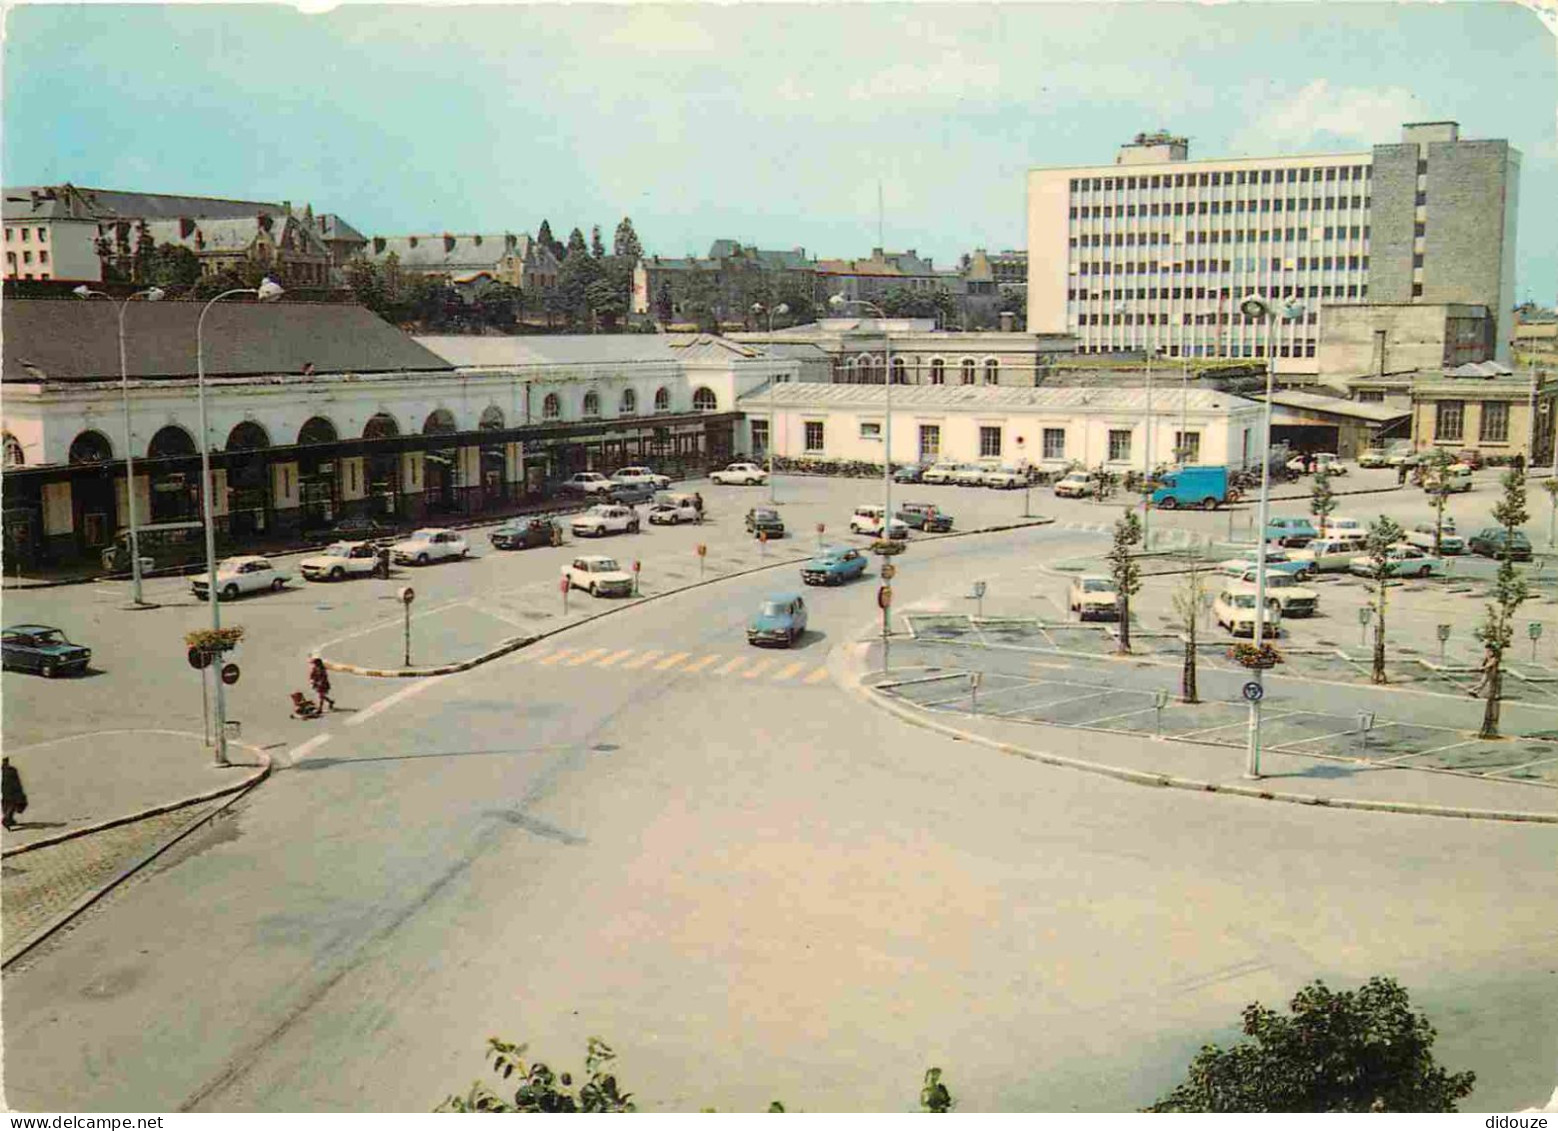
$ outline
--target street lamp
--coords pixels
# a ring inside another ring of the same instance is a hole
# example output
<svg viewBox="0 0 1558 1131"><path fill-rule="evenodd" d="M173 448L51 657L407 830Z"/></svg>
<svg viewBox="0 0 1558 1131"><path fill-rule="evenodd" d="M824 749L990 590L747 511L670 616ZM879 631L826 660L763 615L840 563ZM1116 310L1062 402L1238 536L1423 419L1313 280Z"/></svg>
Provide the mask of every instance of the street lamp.
<svg viewBox="0 0 1558 1131"><path fill-rule="evenodd" d="M203 327L206 316L219 301L236 295L252 294L261 302L277 300L284 292L280 285L266 276L257 288L236 288L219 293L206 303L197 321L197 391L202 487L201 493L204 524L207 576L207 587L212 630L221 628L212 507L213 484L211 468L206 406L203 346ZM227 765L226 744L226 721L224 683L218 678L215 682L215 760L218 765Z"/></svg>
<svg viewBox="0 0 1558 1131"><path fill-rule="evenodd" d="M154 286L135 293L122 300L116 300L106 292L95 290L83 284L75 288L72 293L86 301L97 296L118 304L118 339L124 423L126 474L126 496L128 517L132 579L131 608L144 608L141 561L139 551L130 402L128 384L125 330L125 313L130 302L138 297L150 302L159 301L166 296L163 290Z"/></svg>
<svg viewBox="0 0 1558 1131"><path fill-rule="evenodd" d="M1153 390L1152 351L1149 347L1146 352L1146 396L1143 453L1144 458L1142 516L1143 550L1151 550L1150 533L1151 491L1144 489L1151 476ZM1114 310L1117 315L1127 315L1128 308L1126 302L1115 303Z"/></svg>
<svg viewBox="0 0 1558 1131"><path fill-rule="evenodd" d="M1261 452L1262 471L1261 490L1257 519L1259 534L1257 541L1256 605L1254 616L1253 642L1259 649L1265 636L1267 611L1266 603L1267 541L1266 536L1269 519L1271 443L1275 362L1275 324L1278 317L1295 318L1303 311L1299 304L1286 304L1279 310L1270 300L1251 294L1239 302L1240 311L1249 322L1265 321L1267 326L1267 366ZM1260 734L1261 716L1258 696L1250 699L1248 732L1246 778L1259 778ZM1262 668L1255 669L1256 682L1261 683Z"/></svg>
<svg viewBox="0 0 1558 1131"><path fill-rule="evenodd" d="M771 374L769 380L770 395L769 400L768 445L768 477L770 489L770 503L776 503L776 491L774 457L776 435L775 394L776 378ZM773 318L775 314L788 314L790 309L786 303L781 303L767 311L768 317L768 334L773 335ZM754 314L761 314L765 310L761 302L753 302L751 309Z"/></svg>
<svg viewBox="0 0 1558 1131"><path fill-rule="evenodd" d="M836 310L850 304L871 309L882 320L885 349L885 369L886 383L883 438L884 454L883 488L884 492L884 518L881 536L884 540L889 536L893 514L891 504L891 470L892 400L891 393L893 377L892 372L892 351L890 333L887 326L887 316L880 306L863 299L849 299L841 294L834 294L829 299L829 305Z"/></svg>

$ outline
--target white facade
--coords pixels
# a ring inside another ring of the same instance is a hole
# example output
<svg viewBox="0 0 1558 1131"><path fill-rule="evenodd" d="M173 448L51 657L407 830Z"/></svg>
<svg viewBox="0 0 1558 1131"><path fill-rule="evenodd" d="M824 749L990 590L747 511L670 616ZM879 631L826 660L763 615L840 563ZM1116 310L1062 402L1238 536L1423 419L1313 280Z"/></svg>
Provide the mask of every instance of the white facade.
<svg viewBox="0 0 1558 1131"><path fill-rule="evenodd" d="M1214 391L1154 388L1150 416L1146 388L1060 387L1023 388L910 386L892 388L891 459L896 465L940 460L1036 466L1053 472L1074 464L1122 471L1169 464L1182 430L1191 450L1185 462L1238 468L1258 464L1262 407L1256 402ZM780 384L742 396L737 403L747 416L738 445L755 454L763 447L751 435L755 423L760 435L772 415L776 455L783 458L881 462L887 419L885 386Z"/></svg>
<svg viewBox="0 0 1558 1131"><path fill-rule="evenodd" d="M88 221L56 218L7 216L4 222L4 274L7 279L66 280L77 282L100 282L102 274L102 264L96 253L96 225ZM8 202L7 211L12 211Z"/></svg>

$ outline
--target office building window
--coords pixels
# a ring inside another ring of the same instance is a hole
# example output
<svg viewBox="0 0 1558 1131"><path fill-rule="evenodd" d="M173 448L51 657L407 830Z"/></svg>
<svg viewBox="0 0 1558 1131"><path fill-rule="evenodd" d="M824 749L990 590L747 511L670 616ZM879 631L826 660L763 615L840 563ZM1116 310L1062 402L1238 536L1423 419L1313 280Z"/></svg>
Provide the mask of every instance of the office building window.
<svg viewBox="0 0 1558 1131"><path fill-rule="evenodd" d="M1423 285L1420 283L1414 283L1412 286L1412 297L1421 297L1423 294Z"/></svg>
<svg viewBox="0 0 1558 1131"><path fill-rule="evenodd" d="M1461 441L1463 437L1464 402L1447 400L1439 402L1436 406L1435 439L1443 441Z"/></svg>
<svg viewBox="0 0 1558 1131"><path fill-rule="evenodd" d="M804 425L804 436L805 450L810 453L821 453L824 449L824 423L819 421L807 421Z"/></svg>
<svg viewBox="0 0 1558 1131"><path fill-rule="evenodd" d="M1175 431L1174 436L1174 447L1176 455L1176 461L1182 465L1199 463L1201 438L1199 432L1183 432Z"/></svg>
<svg viewBox="0 0 1558 1131"><path fill-rule="evenodd" d="M980 426L980 458L999 458L1002 453L1002 428L998 426Z"/></svg>
<svg viewBox="0 0 1558 1131"><path fill-rule="evenodd" d="M976 364L974 360L970 358L965 358L961 363L961 383L965 385L973 385L975 382Z"/></svg>
<svg viewBox="0 0 1558 1131"><path fill-rule="evenodd" d="M1127 429L1110 429L1109 434L1109 461L1124 462L1131 460L1131 449L1132 431Z"/></svg>
<svg viewBox="0 0 1558 1131"><path fill-rule="evenodd" d="M985 360L984 367L984 383L987 385L999 385L999 361L994 358Z"/></svg>
<svg viewBox="0 0 1558 1131"><path fill-rule="evenodd" d="M1042 458L1046 460L1062 460L1066 458L1065 451L1065 428L1044 428L1042 435Z"/></svg>
<svg viewBox="0 0 1558 1131"><path fill-rule="evenodd" d="M919 448L922 461L933 461L940 455L940 430L939 425L919 425Z"/></svg>
<svg viewBox="0 0 1558 1131"><path fill-rule="evenodd" d="M1508 441L1509 416L1509 404L1505 402L1483 402L1481 406L1481 418L1479 432L1479 440L1483 442L1504 443Z"/></svg>

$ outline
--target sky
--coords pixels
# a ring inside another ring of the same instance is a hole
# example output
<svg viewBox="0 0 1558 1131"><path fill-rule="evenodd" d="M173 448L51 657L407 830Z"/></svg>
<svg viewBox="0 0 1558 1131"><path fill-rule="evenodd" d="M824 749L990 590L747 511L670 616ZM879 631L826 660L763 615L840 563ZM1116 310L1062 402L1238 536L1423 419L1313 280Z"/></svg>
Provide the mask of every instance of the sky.
<svg viewBox="0 0 1558 1131"><path fill-rule="evenodd" d="M1402 122L1455 119L1464 137L1508 139L1522 154L1516 299L1558 300L1558 16L1495 0L1450 4L1249 1L1238 3L975 3L342 5L309 14L287 5L13 5L5 13L2 177L6 185L45 183L294 202L341 215L365 234L534 231L548 218L557 237L599 223L607 241L626 215L652 255L704 254L718 237L827 257L864 257L884 239L889 250L914 249L946 268L969 250L1023 247L1027 168L1106 163L1133 134L1163 128L1190 138L1192 158L1354 150L1398 140Z"/></svg>

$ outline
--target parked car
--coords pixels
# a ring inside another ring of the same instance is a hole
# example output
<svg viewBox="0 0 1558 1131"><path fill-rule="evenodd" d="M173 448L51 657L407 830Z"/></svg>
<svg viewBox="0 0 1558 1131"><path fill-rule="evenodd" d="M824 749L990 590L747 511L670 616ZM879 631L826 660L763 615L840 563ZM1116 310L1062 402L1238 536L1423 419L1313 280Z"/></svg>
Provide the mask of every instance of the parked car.
<svg viewBox="0 0 1558 1131"><path fill-rule="evenodd" d="M1443 560L1413 546L1398 543L1387 551L1385 559L1386 577L1413 577L1426 578L1432 575L1445 573ZM1372 577L1374 572L1374 559L1366 554L1354 558L1349 567L1353 574L1365 577Z"/></svg>
<svg viewBox="0 0 1558 1131"><path fill-rule="evenodd" d="M646 516L649 523L656 525L674 525L682 523L695 523L699 521L700 513L689 495L682 497L677 501L673 501L662 494L649 508Z"/></svg>
<svg viewBox="0 0 1558 1131"><path fill-rule="evenodd" d="M1326 519L1326 537L1354 537L1362 539L1367 537L1368 529L1368 524L1358 518L1350 516L1331 516Z"/></svg>
<svg viewBox="0 0 1558 1131"><path fill-rule="evenodd" d="M217 563L215 584L218 597L224 600L232 599L243 593L267 590L280 591L290 579L290 575L276 568L268 558L257 556L238 556L225 559ZM191 590L197 598L206 599L209 593L210 573L201 573L190 577Z"/></svg>
<svg viewBox="0 0 1558 1131"><path fill-rule="evenodd" d="M1530 561L1532 557L1532 545L1527 535L1521 530L1514 531L1513 537L1507 539L1506 530L1502 527L1486 527L1473 534L1467 542L1468 549L1473 553L1492 558L1503 558L1507 540L1510 559L1518 561Z"/></svg>
<svg viewBox="0 0 1558 1131"><path fill-rule="evenodd" d="M360 515L345 517L329 526L303 531L303 539L310 545L327 545L344 541L352 542L363 541L379 542L395 535L396 526L371 516Z"/></svg>
<svg viewBox="0 0 1558 1131"><path fill-rule="evenodd" d="M1301 454L1287 461L1285 466L1289 471L1307 474L1312 457L1316 472L1325 471L1332 475L1342 475L1347 473L1347 469L1335 452L1318 452Z"/></svg>
<svg viewBox="0 0 1558 1131"><path fill-rule="evenodd" d="M139 525L136 541L139 547L142 571L178 566L204 560L204 523L197 521L175 521ZM102 569L111 572L131 570L130 540L128 529L121 529L112 544L103 548L100 555Z"/></svg>
<svg viewBox="0 0 1558 1131"><path fill-rule="evenodd" d="M633 577L612 558L600 555L581 555L561 569L562 576L567 579L569 589L583 589L593 597L632 595Z"/></svg>
<svg viewBox="0 0 1558 1131"><path fill-rule="evenodd" d="M884 507L876 504L862 504L857 506L850 520L849 527L852 533L884 537L890 540L905 540L908 536L909 528L906 523L896 517L886 524L887 528L884 533Z"/></svg>
<svg viewBox="0 0 1558 1131"><path fill-rule="evenodd" d="M737 462L711 474L710 478L713 483L723 485L758 485L767 481L768 475L765 469L751 462Z"/></svg>
<svg viewBox="0 0 1558 1131"><path fill-rule="evenodd" d="M524 549L539 546L560 546L563 540L563 531L559 522L547 518L520 518L504 523L489 533L489 540L495 548L506 550Z"/></svg>
<svg viewBox="0 0 1558 1131"><path fill-rule="evenodd" d="M1068 609L1084 621L1096 618L1117 619L1119 615L1119 602L1114 581L1110 576L1098 574L1084 574L1073 578L1068 589Z"/></svg>
<svg viewBox="0 0 1558 1131"><path fill-rule="evenodd" d="M745 516L744 523L747 532L755 536L765 534L770 538L784 537L785 527L782 519L777 510L767 507L750 508Z"/></svg>
<svg viewBox="0 0 1558 1131"><path fill-rule="evenodd" d="M979 486L984 484L987 470L979 464L959 464L953 471L950 478L951 485L960 486Z"/></svg>
<svg viewBox="0 0 1558 1131"><path fill-rule="evenodd" d="M651 502L656 496L656 489L646 484L623 483L614 485L606 495L611 502L626 506L633 506L643 503Z"/></svg>
<svg viewBox="0 0 1558 1131"><path fill-rule="evenodd" d="M588 496L597 495L606 496L617 484L599 472L587 471L577 473L562 481L560 488L563 492L576 493Z"/></svg>
<svg viewBox="0 0 1558 1131"><path fill-rule="evenodd" d="M581 537L600 537L610 533L639 533L640 521L636 511L630 508L616 504L597 504L573 518L571 522L572 534Z"/></svg>
<svg viewBox="0 0 1558 1131"><path fill-rule="evenodd" d="M463 536L456 531L439 528L428 528L415 531L410 537L394 544L391 548L392 559L398 564L425 565L435 561L463 558L468 554L469 548Z"/></svg>
<svg viewBox="0 0 1558 1131"><path fill-rule="evenodd" d="M1371 447L1360 454L1357 461L1360 468L1374 469L1388 467L1388 450L1380 447Z"/></svg>
<svg viewBox="0 0 1558 1131"><path fill-rule="evenodd" d="M1316 537L1318 533L1308 518L1300 517L1271 517L1267 523L1265 535L1267 541L1273 541L1284 547L1301 548Z"/></svg>
<svg viewBox="0 0 1558 1131"><path fill-rule="evenodd" d="M931 503L921 502L903 502L897 510L894 517L912 529L940 533L951 531L954 523L953 516Z"/></svg>
<svg viewBox="0 0 1558 1131"><path fill-rule="evenodd" d="M1473 477L1472 470L1468 465L1457 463L1444 468L1442 474L1445 493L1463 493L1471 491L1473 487ZM1441 480L1440 470L1429 467L1425 469L1422 479L1422 485L1425 491L1433 492L1438 488Z"/></svg>
<svg viewBox="0 0 1558 1131"><path fill-rule="evenodd" d="M1290 553L1281 549L1267 548L1266 553L1267 573L1280 572L1290 574L1301 580L1305 580L1315 572L1314 562L1296 557L1297 551ZM1258 549L1248 549L1238 556L1219 563L1218 571L1231 578L1241 577L1245 571L1258 566Z"/></svg>
<svg viewBox="0 0 1558 1131"><path fill-rule="evenodd" d="M1363 551L1366 539L1361 533L1354 534L1345 533L1338 535L1315 539L1306 546L1289 552L1291 560L1310 562L1314 572L1347 571L1353 558Z"/></svg>
<svg viewBox="0 0 1558 1131"><path fill-rule="evenodd" d="M800 568L803 582L810 585L836 585L861 576L866 569L867 557L855 548L831 546L824 549Z"/></svg>
<svg viewBox="0 0 1558 1131"><path fill-rule="evenodd" d="M299 571L305 579L313 581L324 580L338 581L350 577L373 576L379 569L379 552L371 542L343 542L332 543L318 554L302 558L298 564Z"/></svg>
<svg viewBox="0 0 1558 1131"><path fill-rule="evenodd" d="M1236 588L1225 588L1216 597L1213 604L1213 616L1219 626L1224 627L1234 636L1245 635L1254 637L1257 618L1256 595L1252 589L1241 586ZM1266 609L1260 611L1259 618L1263 625L1261 634L1264 640L1280 635L1281 610L1279 604L1268 600Z"/></svg>
<svg viewBox="0 0 1558 1131"><path fill-rule="evenodd" d="M893 481L899 483L916 484L922 482L923 476L929 465L921 464L910 464L896 468L892 474Z"/></svg>
<svg viewBox="0 0 1558 1131"><path fill-rule="evenodd" d="M1439 529L1439 547L1435 551L1435 526L1431 523L1418 524L1406 536L1406 542L1412 546L1431 552L1437 552L1443 555L1459 555L1466 551L1466 541L1455 532L1453 520L1447 518L1445 524Z"/></svg>
<svg viewBox="0 0 1558 1131"><path fill-rule="evenodd" d="M1266 580L1266 595L1268 602L1275 601L1279 606L1284 617L1311 616L1317 612L1319 596L1317 592L1304 586L1292 575L1268 570ZM1256 588L1256 570L1248 569L1229 586L1230 591L1246 585L1253 593Z"/></svg>
<svg viewBox="0 0 1558 1131"><path fill-rule="evenodd" d="M1482 453L1475 449L1463 449L1455 453L1455 458L1458 463L1465 465L1473 471L1482 469L1485 465Z"/></svg>
<svg viewBox="0 0 1558 1131"><path fill-rule="evenodd" d="M1410 466L1416 463L1419 457L1415 453L1411 440L1395 441L1386 451L1386 465L1393 468L1406 464Z"/></svg>
<svg viewBox="0 0 1558 1131"><path fill-rule="evenodd" d="M1002 465L995 468L985 470L983 477L984 486L1001 489L1014 489L1024 486L1028 481L1027 473L1025 469L1012 465Z"/></svg>
<svg viewBox="0 0 1558 1131"><path fill-rule="evenodd" d="M655 472L647 466L624 467L613 472L610 478L619 485L647 486L654 490L666 490L672 485L670 477Z"/></svg>
<svg viewBox="0 0 1558 1131"><path fill-rule="evenodd" d="M1073 498L1089 497L1095 493L1097 485L1086 471L1075 470L1067 473L1054 484L1054 494L1060 497Z"/></svg>
<svg viewBox="0 0 1558 1131"><path fill-rule="evenodd" d="M757 611L749 620L747 626L747 638L751 645L776 644L791 646L804 635L807 624L807 608L804 600L799 594L780 594L766 597Z"/></svg>
<svg viewBox="0 0 1558 1131"><path fill-rule="evenodd" d="M88 669L92 651L85 646L70 642L61 629L35 624L7 626L0 634L0 650L3 654L4 670L34 671L49 679L64 674L82 674Z"/></svg>
<svg viewBox="0 0 1558 1131"><path fill-rule="evenodd" d="M926 484L944 485L952 483L952 478L958 467L956 463L938 462L922 472L921 481Z"/></svg>

